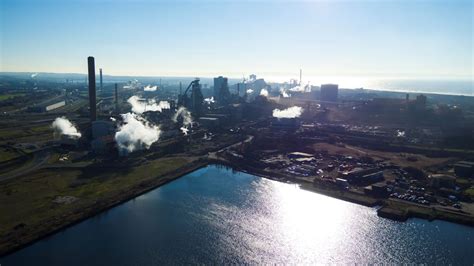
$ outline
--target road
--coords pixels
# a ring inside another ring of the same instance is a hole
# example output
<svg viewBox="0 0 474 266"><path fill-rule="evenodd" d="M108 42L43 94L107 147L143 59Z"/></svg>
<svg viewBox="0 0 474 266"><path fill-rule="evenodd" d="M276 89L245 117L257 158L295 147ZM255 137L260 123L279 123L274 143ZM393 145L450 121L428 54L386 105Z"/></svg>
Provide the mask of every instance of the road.
<svg viewBox="0 0 474 266"><path fill-rule="evenodd" d="M253 140L254 136L248 134L247 139L246 139L230 145L219 150L215 152L209 152L208 154L208 158L213 159L218 159L218 158L217 154L225 151L231 148L235 147L244 143L249 142Z"/></svg>

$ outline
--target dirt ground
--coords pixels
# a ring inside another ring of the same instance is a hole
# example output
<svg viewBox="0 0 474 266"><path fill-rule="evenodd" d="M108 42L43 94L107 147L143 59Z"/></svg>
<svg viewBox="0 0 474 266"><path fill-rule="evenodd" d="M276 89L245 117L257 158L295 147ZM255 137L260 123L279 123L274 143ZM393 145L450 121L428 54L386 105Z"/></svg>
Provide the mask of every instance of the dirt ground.
<svg viewBox="0 0 474 266"><path fill-rule="evenodd" d="M321 151L323 150L327 151L329 155L338 154L356 157L367 156L371 157L376 160L380 159L398 165L402 167L412 166L413 167L424 169L428 167L445 164L450 161L456 160L457 158L450 157L440 158L435 158L429 157L419 154L404 153L392 152L376 151L349 145L345 144L337 145L326 143L318 143L311 145L315 152Z"/></svg>

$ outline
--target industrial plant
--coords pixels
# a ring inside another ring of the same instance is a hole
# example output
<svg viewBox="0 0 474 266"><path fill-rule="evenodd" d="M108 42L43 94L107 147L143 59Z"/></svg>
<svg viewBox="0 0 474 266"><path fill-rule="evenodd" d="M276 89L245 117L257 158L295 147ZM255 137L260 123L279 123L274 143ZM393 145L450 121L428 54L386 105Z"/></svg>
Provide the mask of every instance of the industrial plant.
<svg viewBox="0 0 474 266"><path fill-rule="evenodd" d="M465 97L401 93L341 88L338 84L304 85L301 69L298 78L279 83L268 82L254 74L238 80L222 76L210 78L144 78L107 76L107 67L100 64L97 78L95 57L87 57L87 76L71 75L60 80L38 76L8 77L0 84L12 99L0 101L1 117L0 144L2 155L0 181L4 186L2 200L19 202L26 209L36 205L37 201L27 200L17 186L26 178L41 188L33 198L43 205L41 215L35 220L14 215L4 222L0 253L10 252L47 234L69 225L209 164L219 164L279 181L295 183L308 190L369 206L381 206L377 212L379 216L396 220L405 220L411 217L446 220L473 226L474 144L474 109L471 101ZM64 218L56 220L58 213Z"/></svg>

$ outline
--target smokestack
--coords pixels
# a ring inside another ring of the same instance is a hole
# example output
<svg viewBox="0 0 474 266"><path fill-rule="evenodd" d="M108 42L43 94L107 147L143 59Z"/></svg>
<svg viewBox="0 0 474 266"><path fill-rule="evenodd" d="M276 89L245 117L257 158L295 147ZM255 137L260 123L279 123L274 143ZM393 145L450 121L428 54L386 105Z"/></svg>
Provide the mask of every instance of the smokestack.
<svg viewBox="0 0 474 266"><path fill-rule="evenodd" d="M102 72L102 68L98 69L100 70L100 91L102 91L103 87L103 83Z"/></svg>
<svg viewBox="0 0 474 266"><path fill-rule="evenodd" d="M95 64L94 57L90 56L88 58L88 69L89 89L89 95L90 115L91 123L96 120L96 90L95 69Z"/></svg>
<svg viewBox="0 0 474 266"><path fill-rule="evenodd" d="M238 91L237 95L240 96L240 83L237 83L237 91Z"/></svg>
<svg viewBox="0 0 474 266"><path fill-rule="evenodd" d="M300 69L300 73L299 86L301 86L302 80L302 69Z"/></svg>
<svg viewBox="0 0 474 266"><path fill-rule="evenodd" d="M115 101L116 109L118 112L118 87L116 82L115 84Z"/></svg>
<svg viewBox="0 0 474 266"><path fill-rule="evenodd" d="M182 84L180 81L179 86L179 95L183 94L182 93Z"/></svg>

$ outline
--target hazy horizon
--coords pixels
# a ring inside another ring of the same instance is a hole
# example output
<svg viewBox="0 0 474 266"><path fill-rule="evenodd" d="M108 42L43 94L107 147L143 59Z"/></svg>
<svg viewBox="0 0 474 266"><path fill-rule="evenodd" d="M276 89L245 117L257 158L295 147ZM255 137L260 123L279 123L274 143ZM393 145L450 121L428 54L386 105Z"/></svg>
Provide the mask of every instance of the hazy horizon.
<svg viewBox="0 0 474 266"><path fill-rule="evenodd" d="M300 67L306 77L326 76L373 77L381 78L394 77L424 78L431 77L473 79L472 23L473 14L471 1L412 1L336 1L278 2L256 1L242 2L180 1L176 3L165 1L28 1L1 0L0 4L1 30L1 72L86 73L86 56L95 56L97 67L104 69L104 73L117 76L190 76L211 77L220 75L237 78L254 73L272 80L298 78Z"/></svg>

